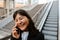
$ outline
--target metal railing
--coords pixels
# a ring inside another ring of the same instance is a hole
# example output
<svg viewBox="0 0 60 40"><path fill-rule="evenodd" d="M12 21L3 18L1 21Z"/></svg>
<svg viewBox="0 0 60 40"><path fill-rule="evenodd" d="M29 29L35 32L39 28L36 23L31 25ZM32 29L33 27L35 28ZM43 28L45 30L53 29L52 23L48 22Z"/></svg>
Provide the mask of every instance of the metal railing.
<svg viewBox="0 0 60 40"><path fill-rule="evenodd" d="M45 12L44 10L42 14L44 15L40 16L41 18L40 17L40 22L37 28L37 30L38 28L40 32L41 31L44 23L47 17L49 11L53 3L53 1L49 3L47 7L46 5Z"/></svg>

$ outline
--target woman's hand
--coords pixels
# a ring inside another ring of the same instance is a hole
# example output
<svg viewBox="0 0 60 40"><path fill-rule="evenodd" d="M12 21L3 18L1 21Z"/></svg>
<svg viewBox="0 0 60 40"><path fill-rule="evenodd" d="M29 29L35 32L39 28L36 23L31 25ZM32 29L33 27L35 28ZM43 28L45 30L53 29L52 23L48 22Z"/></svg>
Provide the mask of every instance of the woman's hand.
<svg viewBox="0 0 60 40"><path fill-rule="evenodd" d="M15 27L18 25L15 25L12 29L12 36L17 39L20 37L20 33L19 35L18 32L15 30L19 30Z"/></svg>

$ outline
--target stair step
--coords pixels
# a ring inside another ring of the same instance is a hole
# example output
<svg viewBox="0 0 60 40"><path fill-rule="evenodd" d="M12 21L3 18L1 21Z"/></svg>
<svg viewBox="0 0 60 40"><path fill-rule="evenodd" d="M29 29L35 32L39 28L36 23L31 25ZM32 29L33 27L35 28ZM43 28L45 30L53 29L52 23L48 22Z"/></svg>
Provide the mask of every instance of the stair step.
<svg viewBox="0 0 60 40"><path fill-rule="evenodd" d="M57 17L57 15L49 15L49 17Z"/></svg>
<svg viewBox="0 0 60 40"><path fill-rule="evenodd" d="M57 22L52 22L48 21L50 22L46 21L46 24L53 24L57 25Z"/></svg>
<svg viewBox="0 0 60 40"><path fill-rule="evenodd" d="M56 19L46 19L49 20L58 20Z"/></svg>
<svg viewBox="0 0 60 40"><path fill-rule="evenodd" d="M49 24L45 24L45 26L53 27L57 27L57 25Z"/></svg>
<svg viewBox="0 0 60 40"><path fill-rule="evenodd" d="M57 15L54 16L50 15L47 17L57 17Z"/></svg>
<svg viewBox="0 0 60 40"><path fill-rule="evenodd" d="M55 17L47 17L50 19L58 19Z"/></svg>
<svg viewBox="0 0 60 40"><path fill-rule="evenodd" d="M0 31L0 39L4 38L10 35L12 34L8 34L8 33L1 30Z"/></svg>
<svg viewBox="0 0 60 40"><path fill-rule="evenodd" d="M53 22L57 23L57 21L53 20L48 20L45 22L50 22L55 23Z"/></svg>
<svg viewBox="0 0 60 40"><path fill-rule="evenodd" d="M0 29L1 30L10 34L11 32L12 31L7 29L1 28Z"/></svg>
<svg viewBox="0 0 60 40"><path fill-rule="evenodd" d="M57 15L50 15L48 16L53 16L57 17Z"/></svg>
<svg viewBox="0 0 60 40"><path fill-rule="evenodd" d="M10 35L8 33L1 30L0 29L0 34L4 36L5 35Z"/></svg>
<svg viewBox="0 0 60 40"><path fill-rule="evenodd" d="M47 19L47 21L53 22L57 22L57 19Z"/></svg>
<svg viewBox="0 0 60 40"><path fill-rule="evenodd" d="M47 20L47 22L56 22L57 24L57 20Z"/></svg>
<svg viewBox="0 0 60 40"><path fill-rule="evenodd" d="M57 36L57 32L53 31L44 30L41 32L43 32L45 36L45 34L48 35L52 35L53 37L53 35L56 36Z"/></svg>
<svg viewBox="0 0 60 40"><path fill-rule="evenodd" d="M57 28L48 27L44 27L44 30L55 31L57 32Z"/></svg>
<svg viewBox="0 0 60 40"><path fill-rule="evenodd" d="M58 15L56 14L52 13L54 14L49 14L52 15Z"/></svg>
<svg viewBox="0 0 60 40"><path fill-rule="evenodd" d="M5 36L0 35L0 40L4 38Z"/></svg>
<svg viewBox="0 0 60 40"><path fill-rule="evenodd" d="M45 35L44 38L45 36L45 40L57 40L57 37L55 36Z"/></svg>

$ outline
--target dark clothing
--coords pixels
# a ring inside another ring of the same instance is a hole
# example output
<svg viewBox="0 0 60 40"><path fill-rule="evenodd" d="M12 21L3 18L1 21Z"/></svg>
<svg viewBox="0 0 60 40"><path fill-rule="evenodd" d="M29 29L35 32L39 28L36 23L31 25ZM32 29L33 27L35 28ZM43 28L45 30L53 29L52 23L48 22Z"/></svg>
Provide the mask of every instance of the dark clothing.
<svg viewBox="0 0 60 40"><path fill-rule="evenodd" d="M40 32L35 33L33 34L34 33L29 33L27 40L44 40L44 35ZM11 36L11 40L22 40L21 37L21 36L20 34L20 38L18 39L12 37L12 34Z"/></svg>

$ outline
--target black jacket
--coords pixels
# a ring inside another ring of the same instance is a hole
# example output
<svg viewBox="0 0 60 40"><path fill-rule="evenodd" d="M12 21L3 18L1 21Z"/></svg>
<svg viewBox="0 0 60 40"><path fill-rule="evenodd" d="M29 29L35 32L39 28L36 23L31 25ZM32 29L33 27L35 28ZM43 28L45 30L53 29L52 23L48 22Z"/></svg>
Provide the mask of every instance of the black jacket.
<svg viewBox="0 0 60 40"><path fill-rule="evenodd" d="M44 36L41 32L37 32L37 34L36 32L33 36L32 33L29 33L27 40L44 40ZM12 36L11 34L11 40L21 40L21 36L19 39L17 39L13 37Z"/></svg>

